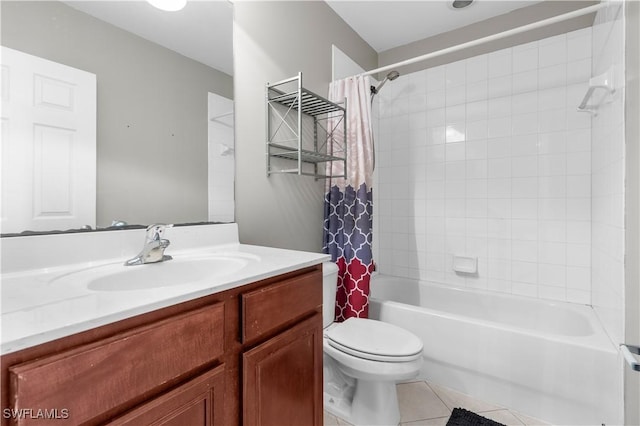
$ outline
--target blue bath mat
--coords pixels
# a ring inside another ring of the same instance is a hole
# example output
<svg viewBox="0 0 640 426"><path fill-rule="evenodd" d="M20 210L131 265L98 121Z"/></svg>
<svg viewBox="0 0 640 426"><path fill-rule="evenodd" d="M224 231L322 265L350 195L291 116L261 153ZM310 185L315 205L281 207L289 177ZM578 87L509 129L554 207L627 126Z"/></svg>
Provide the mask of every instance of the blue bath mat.
<svg viewBox="0 0 640 426"><path fill-rule="evenodd" d="M446 426L506 426L502 424L494 421L462 408L454 408Z"/></svg>

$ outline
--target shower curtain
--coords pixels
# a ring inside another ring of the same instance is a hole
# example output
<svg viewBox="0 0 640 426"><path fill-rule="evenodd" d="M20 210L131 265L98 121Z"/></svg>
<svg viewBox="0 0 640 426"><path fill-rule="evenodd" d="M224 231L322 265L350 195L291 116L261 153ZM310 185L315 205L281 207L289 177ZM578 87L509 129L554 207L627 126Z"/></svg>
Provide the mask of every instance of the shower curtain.
<svg viewBox="0 0 640 426"><path fill-rule="evenodd" d="M331 83L329 91L329 99L335 102L342 102L346 97L347 101L346 119L347 123L347 178L329 178L325 195L324 234L324 252L330 254L339 267L339 274L336 298L336 321L343 321L351 317L368 318L368 306L370 277L373 270L372 247L372 212L373 136L371 126L370 78L366 76L349 78ZM342 149L337 146L342 139L342 125L334 126L330 118L328 128L336 128L334 140L330 141L335 147L334 152ZM343 165L340 161L327 164L327 172L330 176L343 175Z"/></svg>

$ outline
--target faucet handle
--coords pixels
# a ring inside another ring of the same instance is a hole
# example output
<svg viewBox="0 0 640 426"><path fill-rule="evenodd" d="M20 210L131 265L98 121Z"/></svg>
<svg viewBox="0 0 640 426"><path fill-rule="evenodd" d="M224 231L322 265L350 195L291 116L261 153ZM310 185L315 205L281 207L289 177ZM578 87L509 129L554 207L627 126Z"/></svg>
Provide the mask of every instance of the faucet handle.
<svg viewBox="0 0 640 426"><path fill-rule="evenodd" d="M152 241L161 239L164 232L167 228L173 227L173 224L165 224L159 223L157 224L153 224L148 226L146 230L146 237L147 241Z"/></svg>

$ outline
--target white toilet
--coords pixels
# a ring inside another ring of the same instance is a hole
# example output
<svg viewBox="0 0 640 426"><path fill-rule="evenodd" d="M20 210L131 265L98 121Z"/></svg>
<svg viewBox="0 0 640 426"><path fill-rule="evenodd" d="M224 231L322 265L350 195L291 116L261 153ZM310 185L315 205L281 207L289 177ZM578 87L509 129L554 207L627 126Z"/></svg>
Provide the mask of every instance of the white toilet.
<svg viewBox="0 0 640 426"><path fill-rule="evenodd" d="M376 320L351 318L341 323L334 323L335 315L335 304L338 268L336 264L329 262L323 264L323 322L324 378L324 409L356 426L365 425L398 425L400 418L395 382L416 377L423 361L422 356L423 344L417 336L397 326Z"/></svg>

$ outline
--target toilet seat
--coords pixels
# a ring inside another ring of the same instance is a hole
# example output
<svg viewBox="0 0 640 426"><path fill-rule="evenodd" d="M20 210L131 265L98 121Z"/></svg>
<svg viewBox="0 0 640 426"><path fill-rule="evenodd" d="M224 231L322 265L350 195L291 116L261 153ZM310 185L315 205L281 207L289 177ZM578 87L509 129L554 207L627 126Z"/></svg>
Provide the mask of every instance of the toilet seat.
<svg viewBox="0 0 640 426"><path fill-rule="evenodd" d="M324 332L328 344L338 350L356 357L374 361L391 362L406 362L415 360L421 357L423 348L421 340L411 333L401 328L391 324L379 321L359 318L350 318L342 323L336 324Z"/></svg>

